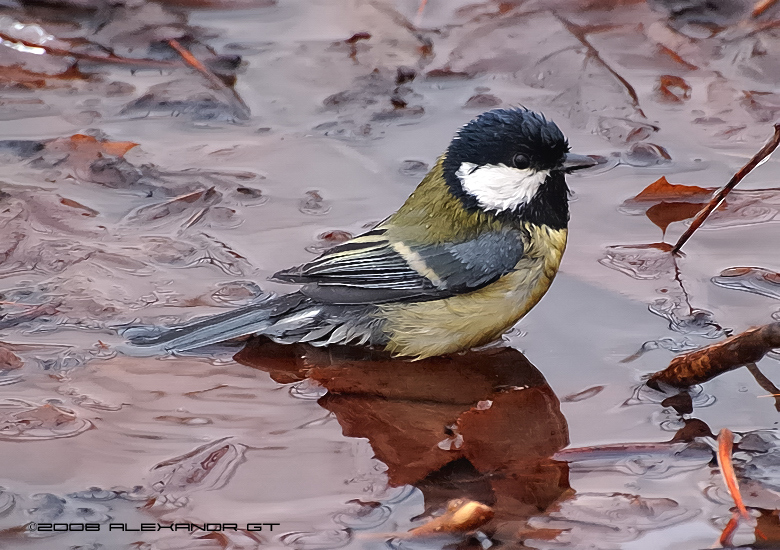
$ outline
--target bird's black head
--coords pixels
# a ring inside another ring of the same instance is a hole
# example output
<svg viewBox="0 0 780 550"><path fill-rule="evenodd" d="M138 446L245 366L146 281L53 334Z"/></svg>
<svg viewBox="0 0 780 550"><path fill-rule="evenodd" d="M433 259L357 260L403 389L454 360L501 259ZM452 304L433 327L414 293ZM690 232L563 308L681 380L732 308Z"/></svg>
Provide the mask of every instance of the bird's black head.
<svg viewBox="0 0 780 550"><path fill-rule="evenodd" d="M503 216L519 217L530 222L564 228L568 221L568 191L564 177L569 146L560 129L542 115L526 109L496 109L482 114L461 128L447 150L443 162L444 177L449 188L469 209L480 209Z"/></svg>

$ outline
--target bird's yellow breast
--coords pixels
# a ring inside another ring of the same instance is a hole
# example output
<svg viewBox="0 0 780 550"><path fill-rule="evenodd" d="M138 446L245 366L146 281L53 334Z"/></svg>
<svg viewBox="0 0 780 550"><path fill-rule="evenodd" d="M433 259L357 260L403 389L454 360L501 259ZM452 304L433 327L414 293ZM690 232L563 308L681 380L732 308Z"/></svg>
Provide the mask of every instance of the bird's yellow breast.
<svg viewBox="0 0 780 550"><path fill-rule="evenodd" d="M546 226L538 226L525 223L524 228L527 237L524 255L511 272L492 283L476 291L439 300L414 303L391 303L380 306L378 315L385 320L383 329L390 340L385 349L397 355L422 358L455 352L493 341L525 315L542 297L550 286L558 270L567 241L567 229L554 230Z"/></svg>

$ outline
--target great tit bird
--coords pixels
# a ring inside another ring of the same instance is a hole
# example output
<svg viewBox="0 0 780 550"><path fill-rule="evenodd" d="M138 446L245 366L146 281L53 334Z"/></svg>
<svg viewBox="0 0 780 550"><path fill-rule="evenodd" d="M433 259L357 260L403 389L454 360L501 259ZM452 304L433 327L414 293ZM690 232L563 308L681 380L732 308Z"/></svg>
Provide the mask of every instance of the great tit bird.
<svg viewBox="0 0 780 550"><path fill-rule="evenodd" d="M524 108L498 109L483 113L460 129L445 152L398 211L370 231L330 249L311 262L275 273L273 280L303 285L299 291L160 331L126 334L132 344L170 352L184 351L248 335L263 335L281 343L307 342L316 346L347 344L375 346L399 356L418 359L460 351L491 342L519 321L545 294L557 272L566 245L569 214L565 173L597 164L592 158L569 153L568 142L558 127L542 115Z"/></svg>

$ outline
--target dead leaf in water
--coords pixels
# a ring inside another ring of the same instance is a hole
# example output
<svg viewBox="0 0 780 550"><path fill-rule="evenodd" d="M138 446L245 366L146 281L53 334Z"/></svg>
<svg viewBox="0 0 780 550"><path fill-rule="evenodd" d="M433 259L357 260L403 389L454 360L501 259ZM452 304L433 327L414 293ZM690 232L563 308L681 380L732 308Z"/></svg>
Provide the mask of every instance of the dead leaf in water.
<svg viewBox="0 0 780 550"><path fill-rule="evenodd" d="M656 96L660 102L678 104L688 100L691 96L691 87L683 78L672 75L661 75L656 90Z"/></svg>
<svg viewBox="0 0 780 550"><path fill-rule="evenodd" d="M665 233L668 227L672 223L693 218L703 207L711 197L715 189L669 183L664 175L634 197L625 201L621 206L622 210L633 213L642 209L649 220ZM725 201L718 210L725 210L728 205Z"/></svg>
<svg viewBox="0 0 780 550"><path fill-rule="evenodd" d="M695 198L700 199L704 202L709 198L714 190L713 188L706 188L676 184L670 184L664 175L652 183L630 200L638 202L648 201L657 202L674 199L678 200Z"/></svg>
<svg viewBox="0 0 780 550"><path fill-rule="evenodd" d="M716 189L670 183L662 176L634 197L624 201L620 207L621 212L631 215L645 214L647 218L664 232L671 223L692 219L701 211L710 200ZM765 189L735 190L714 211L708 219L705 229L710 229L768 222L774 220L780 210L780 190L773 188Z"/></svg>
<svg viewBox="0 0 780 550"><path fill-rule="evenodd" d="M711 281L716 285L725 288L744 291L771 298L780 299L780 273L762 268L758 267L734 267L723 270L718 276L712 277Z"/></svg>
<svg viewBox="0 0 780 550"><path fill-rule="evenodd" d="M84 74L74 65L63 72L56 74L39 73L25 69L19 66L5 66L0 73L0 89L30 90L48 88L60 88L69 86L71 82L81 80L87 80L89 76Z"/></svg>
<svg viewBox="0 0 780 550"><path fill-rule="evenodd" d="M23 364L22 360L15 354L10 350L4 346L0 345L0 370L11 370L21 368Z"/></svg>
<svg viewBox="0 0 780 550"><path fill-rule="evenodd" d="M74 200L66 198L60 198L60 203L66 206L82 210L81 215L89 217L93 217L98 216L99 212L93 209L81 204Z"/></svg>
<svg viewBox="0 0 780 550"><path fill-rule="evenodd" d="M8 441L23 441L46 440L73 437L95 426L88 420L78 418L74 411L49 403L45 403L40 406L20 399L8 398L0 402L0 439Z"/></svg>
<svg viewBox="0 0 780 550"><path fill-rule="evenodd" d="M103 155L108 155L122 157L131 149L139 144L132 142L113 142L102 139L99 140L92 136L81 134L75 134L69 138L58 138L51 141L47 144L46 148L53 151L61 151L77 155L81 158L95 159Z"/></svg>

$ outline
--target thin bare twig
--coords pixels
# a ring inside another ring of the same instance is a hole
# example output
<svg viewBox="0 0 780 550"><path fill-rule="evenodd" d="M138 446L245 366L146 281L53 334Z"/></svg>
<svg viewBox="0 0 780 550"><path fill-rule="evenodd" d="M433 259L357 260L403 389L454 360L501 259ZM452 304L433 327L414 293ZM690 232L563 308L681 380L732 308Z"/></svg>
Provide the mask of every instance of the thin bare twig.
<svg viewBox="0 0 780 550"><path fill-rule="evenodd" d="M617 79L624 88L631 99L632 105L637 113L643 118L647 118L640 106L638 95L633 86L621 75L608 64L601 56L596 48L591 44L586 35L587 33L584 29L577 25L572 23L558 13L553 11L552 15L561 22L570 34L576 38L587 50L587 56L597 60L611 75Z"/></svg>
<svg viewBox="0 0 780 550"><path fill-rule="evenodd" d="M420 0L419 6L415 16L415 26L420 28L422 21L423 17L425 8L428 0Z"/></svg>
<svg viewBox="0 0 780 550"><path fill-rule="evenodd" d="M780 389L777 388L772 381L765 376L758 368L755 362L746 365L746 367L750 373L754 378L761 388L770 393L768 396L757 396L760 397L775 397L775 407L778 412L780 412Z"/></svg>
<svg viewBox="0 0 780 550"><path fill-rule="evenodd" d="M759 0L755 5L752 11L751 17L755 18L758 17L764 13L774 5L778 0Z"/></svg>
<svg viewBox="0 0 780 550"><path fill-rule="evenodd" d="M168 43L182 58L185 62L204 76L215 89L224 93L228 98L234 109L234 111L238 118L245 120L249 118L249 108L243 100L233 88L228 86L216 75L210 70L175 39L169 39Z"/></svg>
<svg viewBox="0 0 780 550"><path fill-rule="evenodd" d="M686 68L690 70L697 70L700 68L695 65L690 63L684 59L676 52L670 48L662 44L658 44L659 52L666 55L676 62L680 64Z"/></svg>
<svg viewBox="0 0 780 550"><path fill-rule="evenodd" d="M694 310L691 303L690 297L684 286L681 276L681 272L678 265L677 261L677 257L673 255L672 257L675 271L674 279L678 284L680 288L687 306L688 306L688 315L694 315Z"/></svg>
<svg viewBox="0 0 780 550"><path fill-rule="evenodd" d="M780 26L780 20L769 20L771 21L762 22L758 24L748 32L740 35L736 35L732 38L723 41L727 43L743 40L746 38L749 38L765 31L774 29Z"/></svg>
<svg viewBox="0 0 780 550"><path fill-rule="evenodd" d="M72 57L78 60L100 63L139 66L158 69L173 69L180 68L181 64L165 61L161 61L143 58L128 58L120 57L110 52L107 56L100 56L55 48L11 36L4 33L0 33L0 40L18 44L31 48L38 48L44 50L47 54L59 57Z"/></svg>
<svg viewBox="0 0 780 550"><path fill-rule="evenodd" d="M773 136L731 179L726 185L717 192L709 202L697 215L688 228L679 239L671 251L674 254L678 253L682 247L713 211L719 206L734 187L755 168L769 157L772 153L780 144L780 123L774 125L774 132Z"/></svg>

